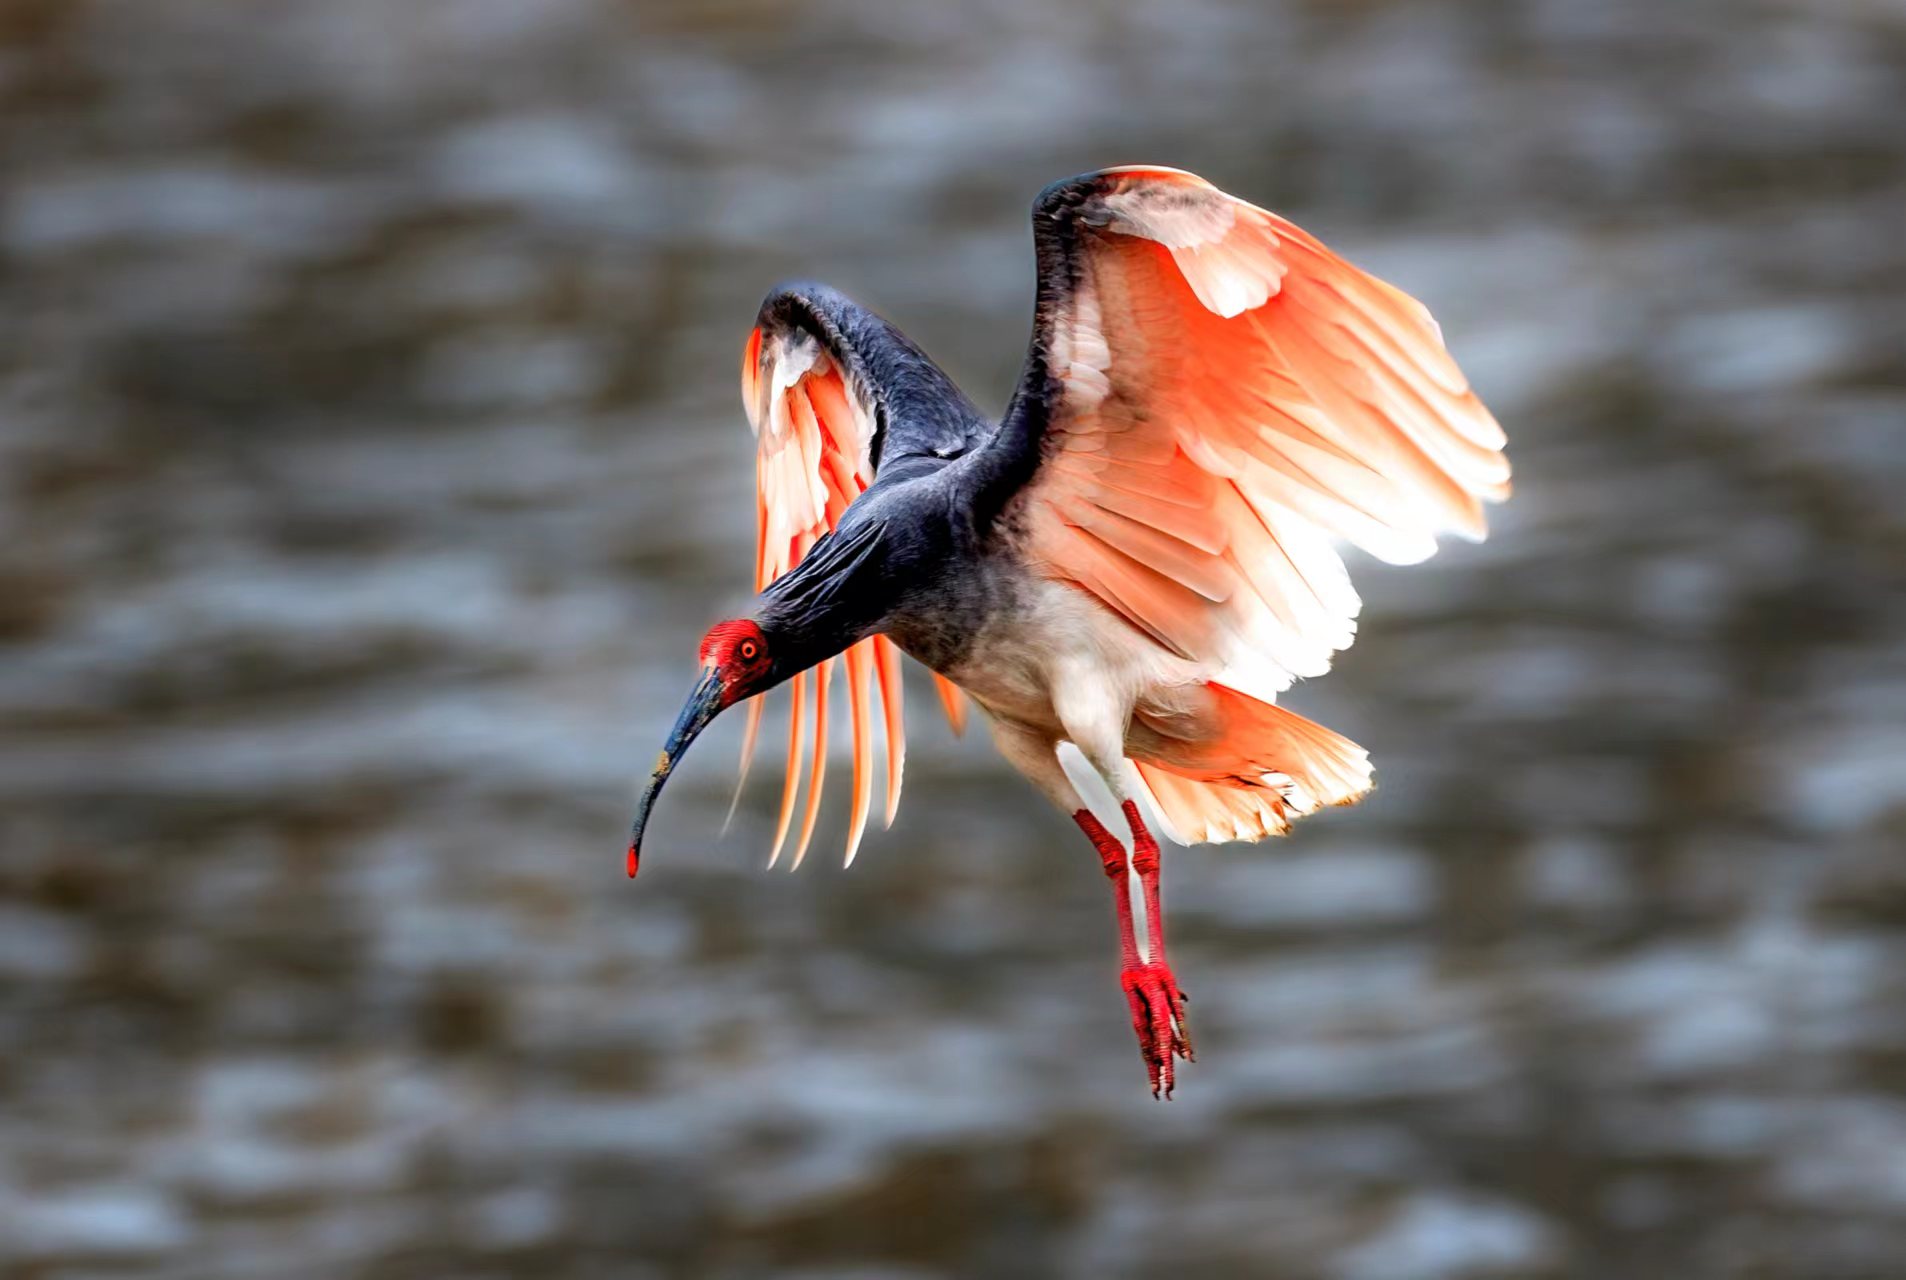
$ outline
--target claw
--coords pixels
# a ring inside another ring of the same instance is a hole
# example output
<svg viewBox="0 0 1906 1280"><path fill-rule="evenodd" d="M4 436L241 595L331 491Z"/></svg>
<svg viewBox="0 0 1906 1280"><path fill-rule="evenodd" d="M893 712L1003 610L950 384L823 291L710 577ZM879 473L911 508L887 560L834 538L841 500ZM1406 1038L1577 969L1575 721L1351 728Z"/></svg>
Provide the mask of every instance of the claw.
<svg viewBox="0 0 1906 1280"><path fill-rule="evenodd" d="M1126 993L1137 1038L1154 1098L1172 1099L1175 1084L1175 1059L1195 1060L1185 1006L1187 999L1167 965L1144 963L1121 972L1121 984Z"/></svg>

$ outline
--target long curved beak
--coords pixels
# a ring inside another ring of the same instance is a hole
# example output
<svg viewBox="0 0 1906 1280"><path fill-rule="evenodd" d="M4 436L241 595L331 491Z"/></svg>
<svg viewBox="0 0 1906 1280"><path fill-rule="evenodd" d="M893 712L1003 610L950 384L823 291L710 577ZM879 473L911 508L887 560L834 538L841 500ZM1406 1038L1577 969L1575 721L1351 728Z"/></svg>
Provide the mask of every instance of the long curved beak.
<svg viewBox="0 0 1906 1280"><path fill-rule="evenodd" d="M642 836L651 811L664 784L688 746L725 706L723 681L715 668L709 666L691 693L676 722L657 761L649 782L638 804L627 852L627 873L632 879L638 872Z"/></svg>

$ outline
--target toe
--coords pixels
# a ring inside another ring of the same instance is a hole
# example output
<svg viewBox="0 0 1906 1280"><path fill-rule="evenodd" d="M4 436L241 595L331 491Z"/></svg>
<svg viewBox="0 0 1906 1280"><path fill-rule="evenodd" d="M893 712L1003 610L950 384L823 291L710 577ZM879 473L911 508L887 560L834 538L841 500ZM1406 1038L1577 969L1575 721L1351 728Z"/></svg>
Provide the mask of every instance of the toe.
<svg viewBox="0 0 1906 1280"><path fill-rule="evenodd" d="M1151 1044L1165 1097L1170 1097L1174 1080L1173 1050L1175 1043L1170 1001L1163 988L1154 986L1150 994L1151 1028Z"/></svg>
<svg viewBox="0 0 1906 1280"><path fill-rule="evenodd" d="M1133 1030L1146 1066L1149 1083L1155 1096L1159 1090L1157 1060L1148 1003L1142 988L1135 984L1127 984L1126 991L1132 1022Z"/></svg>
<svg viewBox="0 0 1906 1280"><path fill-rule="evenodd" d="M1195 1051L1185 1006L1188 999L1182 992L1178 992L1173 1005L1173 1015L1176 1028L1176 1032L1173 1043L1174 1051L1181 1057L1188 1061L1195 1061Z"/></svg>

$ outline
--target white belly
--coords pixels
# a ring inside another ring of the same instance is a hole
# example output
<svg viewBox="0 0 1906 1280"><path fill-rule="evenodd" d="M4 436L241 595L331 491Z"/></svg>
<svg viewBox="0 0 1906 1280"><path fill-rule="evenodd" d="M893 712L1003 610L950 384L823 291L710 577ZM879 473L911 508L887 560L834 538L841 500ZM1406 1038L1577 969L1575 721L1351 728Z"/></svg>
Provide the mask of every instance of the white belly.
<svg viewBox="0 0 1906 1280"><path fill-rule="evenodd" d="M944 673L974 697L992 715L1056 738L1077 738L1083 718L1102 732L1114 731L1122 742L1134 705L1154 691L1202 683L1207 678L1200 667L1167 652L1081 590L1045 580L1028 580L1017 606L989 620L963 658Z"/></svg>

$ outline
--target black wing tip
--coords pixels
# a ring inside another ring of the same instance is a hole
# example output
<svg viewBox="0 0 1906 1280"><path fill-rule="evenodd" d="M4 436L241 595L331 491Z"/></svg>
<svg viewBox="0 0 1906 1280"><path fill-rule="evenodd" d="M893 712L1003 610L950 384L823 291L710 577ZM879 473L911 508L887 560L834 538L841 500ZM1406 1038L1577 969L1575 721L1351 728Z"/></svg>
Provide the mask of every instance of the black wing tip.
<svg viewBox="0 0 1906 1280"><path fill-rule="evenodd" d="M1194 173L1168 165L1129 164L1108 167L1056 181L1044 188L1034 200L1033 213L1035 221L1046 218L1056 221L1077 212L1094 201L1133 186L1161 186L1174 192L1179 200L1203 201L1212 199L1231 200L1230 196Z"/></svg>
<svg viewBox="0 0 1906 1280"><path fill-rule="evenodd" d="M1142 181L1145 177L1166 175L1187 178L1200 185L1208 185L1188 171L1165 165L1141 164L1123 164L1094 170L1060 179L1049 184L1038 193L1033 202L1033 215L1058 215L1077 208L1093 198L1109 194L1121 182Z"/></svg>
<svg viewBox="0 0 1906 1280"><path fill-rule="evenodd" d="M869 319L906 342L903 335L882 317L836 288L818 281L798 279L779 282L768 291L757 314L756 325L765 333L801 330L819 339L852 362L855 334Z"/></svg>
<svg viewBox="0 0 1906 1280"><path fill-rule="evenodd" d="M845 300L844 295L822 282L803 279L777 281L766 293L757 312L757 323L763 327L784 323L798 315L812 313L817 303Z"/></svg>
<svg viewBox="0 0 1906 1280"><path fill-rule="evenodd" d="M1032 213L1035 218L1046 217L1056 218L1077 208L1094 195L1100 194L1105 186L1108 170L1101 169L1070 176L1050 183L1039 192L1032 203Z"/></svg>

